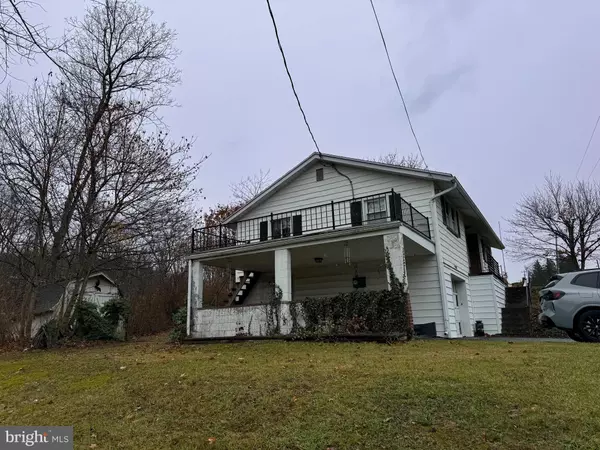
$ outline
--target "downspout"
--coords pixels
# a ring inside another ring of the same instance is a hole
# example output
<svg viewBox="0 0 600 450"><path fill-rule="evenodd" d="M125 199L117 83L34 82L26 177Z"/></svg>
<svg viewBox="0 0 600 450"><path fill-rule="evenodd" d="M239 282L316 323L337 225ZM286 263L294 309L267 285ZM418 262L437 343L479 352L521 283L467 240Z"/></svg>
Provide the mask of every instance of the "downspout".
<svg viewBox="0 0 600 450"><path fill-rule="evenodd" d="M438 270L438 274L442 304L444 325L444 334L449 337L449 318L447 300L445 290L444 270L442 256L441 238L439 233L438 214L436 199L457 188L456 178L451 179L452 186L451 187L432 196L430 200L430 208L432 220L434 242L436 249L436 255Z"/></svg>

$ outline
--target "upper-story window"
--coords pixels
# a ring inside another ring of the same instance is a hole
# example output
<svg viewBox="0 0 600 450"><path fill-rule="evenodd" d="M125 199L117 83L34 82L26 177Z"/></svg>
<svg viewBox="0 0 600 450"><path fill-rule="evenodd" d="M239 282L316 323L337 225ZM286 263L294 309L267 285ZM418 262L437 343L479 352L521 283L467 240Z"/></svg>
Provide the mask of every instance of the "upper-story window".
<svg viewBox="0 0 600 450"><path fill-rule="evenodd" d="M283 218L276 219L271 222L272 230L272 239L276 239L284 237L289 237L291 233L290 234L291 229L290 224L290 217L285 217Z"/></svg>
<svg viewBox="0 0 600 450"><path fill-rule="evenodd" d="M457 210L452 206L442 197L441 201L442 205L443 222L450 231L458 237L460 238L460 225L459 214Z"/></svg>
<svg viewBox="0 0 600 450"><path fill-rule="evenodd" d="M375 198L367 199L366 202L367 217L367 221L372 221L387 218L387 208L386 197L377 197Z"/></svg>

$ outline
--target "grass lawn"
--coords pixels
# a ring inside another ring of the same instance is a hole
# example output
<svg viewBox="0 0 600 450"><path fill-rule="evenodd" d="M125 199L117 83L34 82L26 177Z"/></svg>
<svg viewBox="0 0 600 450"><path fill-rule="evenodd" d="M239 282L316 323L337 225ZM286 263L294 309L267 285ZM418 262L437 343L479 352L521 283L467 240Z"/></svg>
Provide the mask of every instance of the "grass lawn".
<svg viewBox="0 0 600 450"><path fill-rule="evenodd" d="M67 349L45 352L6 353L0 356L0 424L21 425L75 425L75 448L184 449L293 449L416 448L439 449L600 449L600 346L570 343L518 343L467 341L418 341L403 345L264 342L175 347L156 339L142 343L111 344L85 349Z"/></svg>

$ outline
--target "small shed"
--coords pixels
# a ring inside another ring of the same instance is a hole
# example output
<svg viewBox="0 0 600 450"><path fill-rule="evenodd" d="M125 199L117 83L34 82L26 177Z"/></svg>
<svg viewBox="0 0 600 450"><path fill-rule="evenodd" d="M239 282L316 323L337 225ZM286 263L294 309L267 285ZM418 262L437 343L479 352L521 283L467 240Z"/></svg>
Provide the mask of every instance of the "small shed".
<svg viewBox="0 0 600 450"><path fill-rule="evenodd" d="M58 314L63 303L67 299L71 296L76 285L76 281L73 280L68 283L57 283L41 287L38 291L34 312L34 316L32 324L32 336L36 333L42 325L46 323ZM107 301L113 298L122 296L121 292L116 283L103 272L98 272L90 275L87 282L83 299L94 304L100 309Z"/></svg>

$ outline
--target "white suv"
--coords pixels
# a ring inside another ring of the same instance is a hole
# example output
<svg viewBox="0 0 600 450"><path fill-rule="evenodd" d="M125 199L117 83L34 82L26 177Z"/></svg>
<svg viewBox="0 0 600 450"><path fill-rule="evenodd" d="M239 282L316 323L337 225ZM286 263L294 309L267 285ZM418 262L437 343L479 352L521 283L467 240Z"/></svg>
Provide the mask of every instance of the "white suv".
<svg viewBox="0 0 600 450"><path fill-rule="evenodd" d="M550 328L554 327L564 330L573 340L587 342L600 342L600 269L595 269L555 275L550 281L540 292L542 311L538 318L542 325Z"/></svg>

